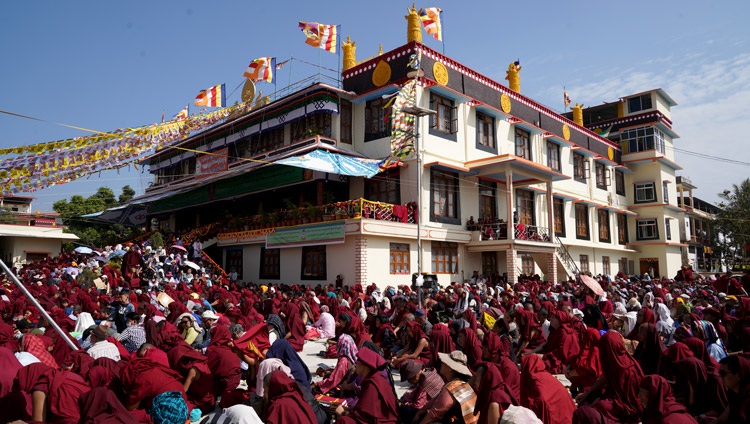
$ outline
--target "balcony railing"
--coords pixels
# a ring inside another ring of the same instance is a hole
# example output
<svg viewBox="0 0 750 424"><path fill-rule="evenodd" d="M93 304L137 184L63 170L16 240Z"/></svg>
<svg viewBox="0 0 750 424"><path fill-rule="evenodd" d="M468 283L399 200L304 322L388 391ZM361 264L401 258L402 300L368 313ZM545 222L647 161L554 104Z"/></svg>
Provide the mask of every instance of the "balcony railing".
<svg viewBox="0 0 750 424"><path fill-rule="evenodd" d="M481 240L507 240L509 224L501 220L492 222L476 223L468 223L466 228L470 231L479 231ZM520 224L513 224L513 232L515 240L535 241L549 243L555 243L548 228L533 225Z"/></svg>

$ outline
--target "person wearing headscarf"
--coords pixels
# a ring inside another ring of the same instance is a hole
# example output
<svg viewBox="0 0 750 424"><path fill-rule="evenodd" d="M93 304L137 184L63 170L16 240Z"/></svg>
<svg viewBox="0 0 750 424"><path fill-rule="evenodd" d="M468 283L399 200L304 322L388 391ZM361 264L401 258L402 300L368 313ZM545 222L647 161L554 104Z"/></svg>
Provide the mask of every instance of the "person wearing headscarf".
<svg viewBox="0 0 750 424"><path fill-rule="evenodd" d="M397 402L396 396L390 382L379 372L384 369L387 364L384 358L368 348L362 348L359 352L355 372L364 378L362 382L358 402L353 409L345 411L340 407L336 410L339 415L346 413L338 419L336 423L343 424L375 423L382 424L394 424L398 421Z"/></svg>
<svg viewBox="0 0 750 424"><path fill-rule="evenodd" d="M14 381L18 371L24 367L9 348L5 347L0 347L0 411L3 411L3 418L9 421L13 421L19 419L28 419L26 408L27 405L30 411L30 397L25 393L20 391L18 387L14 387Z"/></svg>
<svg viewBox="0 0 750 424"><path fill-rule="evenodd" d="M357 316L352 316L349 324L347 328L346 327L346 332L351 335L358 347L361 348L366 341L372 341L371 337L368 333L366 328L362 320Z"/></svg>
<svg viewBox="0 0 750 424"><path fill-rule="evenodd" d="M722 359L719 363L719 372L722 377L723 383L730 395L730 399L727 407L722 413L716 422L721 423L745 423L750 421L750 360L741 355L732 355Z"/></svg>
<svg viewBox="0 0 750 424"><path fill-rule="evenodd" d="M320 315L316 321L312 325L313 328L317 329L319 338L327 339L335 337L335 320L333 316L329 311L329 307L326 305L322 305L320 308Z"/></svg>
<svg viewBox="0 0 750 424"><path fill-rule="evenodd" d="M208 358L199 351L195 350L185 342L179 342L167 352L167 355L170 367L178 372L183 377L183 388L186 393L188 404L192 409L197 407L202 410L209 410L215 405L214 384L214 379L208 365Z"/></svg>
<svg viewBox="0 0 750 424"><path fill-rule="evenodd" d="M299 385L283 371L277 369L266 376L267 381L267 387L264 391L264 395L267 400L268 406L264 415L264 422L271 424L306 424L317 423L317 419L312 408L305 400Z"/></svg>
<svg viewBox="0 0 750 424"><path fill-rule="evenodd" d="M459 348L466 354L469 368L474 369L482 360L482 344L477 336L475 331L468 327L459 330L458 340Z"/></svg>
<svg viewBox="0 0 750 424"><path fill-rule="evenodd" d="M31 420L41 422L67 424L76 424L80 419L80 410L77 402L82 395L91 389L83 378L76 374L68 371L54 369L42 363L35 363L24 367L19 370L14 383L22 391L30 395L32 404L32 410Z"/></svg>
<svg viewBox="0 0 750 424"><path fill-rule="evenodd" d="M600 336L599 330L595 328L587 328L585 332L581 335L580 343L581 347L580 353L574 358L566 375L571 383L571 391L575 393L579 393L589 388L598 380L602 373L602 369L598 347Z"/></svg>
<svg viewBox="0 0 750 424"><path fill-rule="evenodd" d="M577 356L580 351L578 336L570 325L570 316L567 312L560 310L554 310L550 312L550 335L544 345L538 349L540 353L548 371L554 374L559 374L563 373L568 363Z"/></svg>
<svg viewBox="0 0 750 424"><path fill-rule="evenodd" d="M674 325L674 321L670 315L669 309L664 303L659 303L655 309L657 317L656 327L657 331L662 338L665 346L668 347L676 341L673 338L675 330Z"/></svg>
<svg viewBox="0 0 750 424"><path fill-rule="evenodd" d="M510 357L506 347L499 336L493 331L489 331L484 337L483 342L482 359L495 365L500 373L504 382L514 399L520 399L520 388L521 384L520 377L520 373L518 367Z"/></svg>
<svg viewBox="0 0 750 424"><path fill-rule="evenodd" d="M183 392L182 378L180 374L168 367L148 357L137 357L130 360L120 371L120 378L124 392L127 396L125 403L128 410L146 410L151 407L153 399L164 392L177 391ZM143 411L138 413L143 416Z"/></svg>
<svg viewBox="0 0 750 424"><path fill-rule="evenodd" d="M128 411L122 404L113 391L110 390L105 387L96 387L81 395L78 402L80 406L80 424L139 424L139 420Z"/></svg>
<svg viewBox="0 0 750 424"><path fill-rule="evenodd" d="M43 363L48 366L56 370L59 366L56 360L50 353L41 337L43 337L31 333L23 335L21 339L20 346L22 351L27 352L33 355Z"/></svg>
<svg viewBox="0 0 750 424"><path fill-rule="evenodd" d="M289 342L296 352L301 352L304 345L306 330L305 324L302 317L302 312L299 306L293 302L289 301L287 304L285 309L286 321L285 325L287 332L284 336Z"/></svg>
<svg viewBox="0 0 750 424"><path fill-rule="evenodd" d="M178 323L177 327L185 342L189 345L200 345L203 341L203 330L200 325L192 314L188 312L184 312L178 318L177 323Z"/></svg>
<svg viewBox="0 0 750 424"><path fill-rule="evenodd" d="M520 399L516 398L508 386L503 379L499 369L495 364L489 363L482 363L477 369L477 375L480 375L479 380L479 386L477 392L477 401L475 406L474 413L479 418L477 424L491 424L498 423L506 409L511 405L520 405Z"/></svg>
<svg viewBox="0 0 750 424"><path fill-rule="evenodd" d="M709 321L693 319L692 329L693 327L693 336L698 338L703 341L710 356L717 362L726 357L727 352L713 324Z"/></svg>
<svg viewBox="0 0 750 424"><path fill-rule="evenodd" d="M640 325L639 331L638 344L633 356L639 363L644 374L645 375L655 374L659 373L666 348L664 346L655 325L648 323Z"/></svg>
<svg viewBox="0 0 750 424"><path fill-rule="evenodd" d="M519 308L515 316L516 322L518 326L520 338L518 351L522 352L526 350L533 350L540 346L544 343L544 338L541 330L541 326L537 321L537 315L532 311L527 310L523 308Z"/></svg>
<svg viewBox="0 0 750 424"><path fill-rule="evenodd" d="M189 414L188 406L184 398L184 394L179 391L168 391L155 396L150 407L146 409L154 424L177 424L184 423L188 418Z"/></svg>
<svg viewBox="0 0 750 424"><path fill-rule="evenodd" d="M237 388L241 379L240 358L232 351L232 337L229 328L224 325L218 324L210 329L211 340L206 351L207 363L214 381L214 397L222 396L222 404L224 404L228 394Z"/></svg>
<svg viewBox="0 0 750 424"><path fill-rule="evenodd" d="M285 338L286 334L286 329L282 320L279 315L273 314L269 314L266 321L269 331L269 341L272 345L276 340L281 338Z"/></svg>
<svg viewBox="0 0 750 424"><path fill-rule="evenodd" d="M591 406L586 405L579 407L579 411L583 409L595 409L591 413L598 412L601 419L625 423L633 423L637 422L642 411L638 398L639 384L643 377L643 372L638 363L625 349L623 336L616 332L610 331L603 335L600 339L598 347L603 371L602 376L587 390L576 397L576 402L581 405L593 394L604 390L605 394L593 402ZM586 412L577 412L576 415L580 417ZM589 421L579 421L585 423Z"/></svg>
<svg viewBox="0 0 750 424"><path fill-rule="evenodd" d="M336 365L329 375L316 384L319 391L324 394L337 387L353 369L357 360L358 349L352 337L347 334L342 334L337 342L336 347L338 358Z"/></svg>
<svg viewBox="0 0 750 424"><path fill-rule="evenodd" d="M432 362L436 369L438 369L439 365L438 353L449 353L457 349L451 336L450 331L447 326L441 323L439 323L434 325L430 335L430 338L432 346Z"/></svg>
<svg viewBox="0 0 750 424"><path fill-rule="evenodd" d="M697 424L697 421L687 411L684 405L676 401L672 394L672 390L667 380L660 376L656 375L647 375L642 380L639 386L639 397L643 410L641 418L643 424Z"/></svg>
<svg viewBox="0 0 750 424"><path fill-rule="evenodd" d="M521 381L521 405L533 411L544 424L571 424L576 406L566 389L554 376L547 371L544 363L540 357L535 355L527 355L522 358Z"/></svg>
<svg viewBox="0 0 750 424"><path fill-rule="evenodd" d="M726 394L722 385L717 385L718 381L714 378L710 383L709 376L702 361L693 355L672 364L675 371L675 398L687 407L688 412L696 416L700 415L717 416L725 409L727 401Z"/></svg>
<svg viewBox="0 0 750 424"><path fill-rule="evenodd" d="M291 345L288 340L280 339L273 343L273 344L266 354L266 358L276 358L282 360L291 370L294 379L303 386L306 390L310 390L312 378L311 374L308 368Z"/></svg>

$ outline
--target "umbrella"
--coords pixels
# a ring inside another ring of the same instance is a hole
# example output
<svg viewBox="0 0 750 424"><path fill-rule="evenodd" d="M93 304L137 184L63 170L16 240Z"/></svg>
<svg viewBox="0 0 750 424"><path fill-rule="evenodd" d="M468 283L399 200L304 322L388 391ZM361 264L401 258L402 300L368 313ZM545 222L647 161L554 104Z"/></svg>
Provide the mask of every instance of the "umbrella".
<svg viewBox="0 0 750 424"><path fill-rule="evenodd" d="M91 248L83 246L80 246L76 248L75 247L74 251L81 254L89 254L93 253L93 250Z"/></svg>
<svg viewBox="0 0 750 424"><path fill-rule="evenodd" d="M97 256L93 257L93 259L99 261L103 262L107 262L109 260L103 256L99 255L101 256Z"/></svg>
<svg viewBox="0 0 750 424"><path fill-rule="evenodd" d="M184 251L185 252L187 252L187 249L185 247L178 245L173 245L172 248L173 248Z"/></svg>
<svg viewBox="0 0 750 424"><path fill-rule="evenodd" d="M199 270L200 268L200 266L192 261L186 260L187 261L183 261L183 265L187 266L195 270Z"/></svg>
<svg viewBox="0 0 750 424"><path fill-rule="evenodd" d="M591 277L587 275L580 275L581 280L586 286L592 290L595 295L600 296L604 294L604 291L598 281Z"/></svg>
<svg viewBox="0 0 750 424"><path fill-rule="evenodd" d="M115 251L111 253L110 257L115 256L121 256L125 255L126 251L121 249L119 250L115 250Z"/></svg>

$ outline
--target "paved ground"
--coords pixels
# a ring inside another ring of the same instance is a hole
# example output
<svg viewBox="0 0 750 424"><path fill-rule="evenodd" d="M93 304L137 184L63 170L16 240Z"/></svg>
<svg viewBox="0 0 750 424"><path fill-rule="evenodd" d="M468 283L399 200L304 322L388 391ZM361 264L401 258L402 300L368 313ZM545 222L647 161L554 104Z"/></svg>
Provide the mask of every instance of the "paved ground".
<svg viewBox="0 0 750 424"><path fill-rule="evenodd" d="M302 352L298 353L313 375L313 382L321 381L321 378L314 374L317 368L323 364L332 368L336 366L337 359L326 359L319 353L326 349L325 340L320 340L318 341L306 341ZM398 374L398 370L393 370L394 380L395 380L396 392L399 397L403 395L409 387L408 382L400 383L400 377Z"/></svg>

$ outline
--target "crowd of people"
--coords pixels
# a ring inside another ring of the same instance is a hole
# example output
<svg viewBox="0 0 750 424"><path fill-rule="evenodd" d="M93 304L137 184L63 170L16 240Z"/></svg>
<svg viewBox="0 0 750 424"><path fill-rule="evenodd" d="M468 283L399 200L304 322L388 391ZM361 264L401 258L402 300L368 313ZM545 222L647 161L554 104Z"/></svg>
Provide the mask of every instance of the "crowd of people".
<svg viewBox="0 0 750 424"><path fill-rule="evenodd" d="M750 272L738 280L729 273L706 279L684 266L675 279L596 276L594 281L579 278L560 283L543 281L537 276L521 276L518 281L486 280L477 273L466 281L420 288L408 287L260 284L240 281L235 271L225 274L203 260L200 243L183 246L177 240L170 247L116 246L87 255L70 253L21 266L15 274L62 330L61 335L7 275L0 293L0 421L36 423L269 423L273 424L376 423L749 423L750 417ZM299 354L313 339L336 364L311 370ZM400 397L395 388L409 387Z"/></svg>

